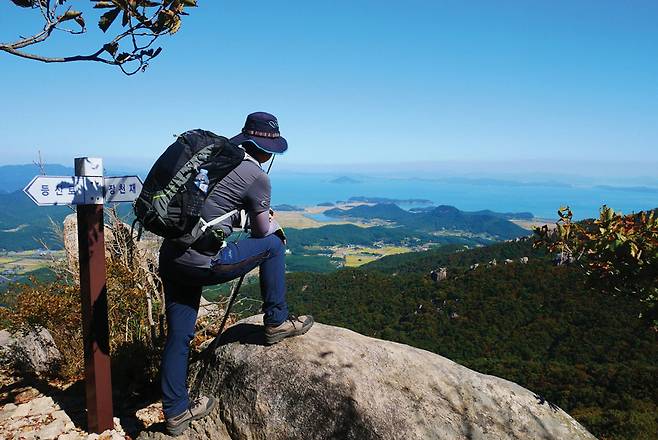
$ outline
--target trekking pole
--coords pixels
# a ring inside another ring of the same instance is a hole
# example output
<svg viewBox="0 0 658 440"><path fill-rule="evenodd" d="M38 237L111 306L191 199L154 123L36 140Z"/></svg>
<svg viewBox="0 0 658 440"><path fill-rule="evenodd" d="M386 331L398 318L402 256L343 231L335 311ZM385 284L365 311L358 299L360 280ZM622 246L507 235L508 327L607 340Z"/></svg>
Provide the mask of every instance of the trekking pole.
<svg viewBox="0 0 658 440"><path fill-rule="evenodd" d="M230 299L223 317L219 330L218 334L218 338L221 337L223 330L229 315L230 310L237 296L242 283L246 275L247 274L243 274L239 279L235 286L234 286L232 290Z"/></svg>

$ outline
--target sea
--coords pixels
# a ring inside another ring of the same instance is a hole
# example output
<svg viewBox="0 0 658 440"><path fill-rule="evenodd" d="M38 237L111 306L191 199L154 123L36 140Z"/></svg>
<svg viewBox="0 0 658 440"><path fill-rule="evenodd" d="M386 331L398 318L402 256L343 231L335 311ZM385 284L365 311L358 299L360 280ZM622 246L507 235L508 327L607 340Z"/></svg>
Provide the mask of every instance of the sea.
<svg viewBox="0 0 658 440"><path fill-rule="evenodd" d="M361 176L350 178L334 174L306 174L280 171L272 173L272 205L283 204L306 207L328 202L333 203L345 201L352 197L380 197L398 200L425 199L429 202L413 203L398 203L405 209L435 205L451 205L463 211L474 211L488 209L499 212L531 212L535 217L545 219L557 219L557 210L563 206L568 206L573 210L575 220L596 217L604 204L623 214L658 208L658 187L644 186L623 186L566 184L555 182L521 182L491 179L443 178L392 178L377 176Z"/></svg>

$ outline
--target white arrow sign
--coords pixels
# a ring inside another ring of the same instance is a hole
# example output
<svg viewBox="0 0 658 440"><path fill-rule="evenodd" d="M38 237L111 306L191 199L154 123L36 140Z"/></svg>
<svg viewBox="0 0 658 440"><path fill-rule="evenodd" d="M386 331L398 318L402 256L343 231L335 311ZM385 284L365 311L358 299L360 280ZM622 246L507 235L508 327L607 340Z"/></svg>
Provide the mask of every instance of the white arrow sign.
<svg viewBox="0 0 658 440"><path fill-rule="evenodd" d="M142 189L142 180L137 176L122 176L118 177L107 177L104 179L105 183L105 202L133 202L138 196Z"/></svg>
<svg viewBox="0 0 658 440"><path fill-rule="evenodd" d="M40 206L91 204L102 204L106 202L129 202L135 200L141 191L142 183L138 176L102 177L54 176L41 176L34 177L23 190L32 200L36 204Z"/></svg>

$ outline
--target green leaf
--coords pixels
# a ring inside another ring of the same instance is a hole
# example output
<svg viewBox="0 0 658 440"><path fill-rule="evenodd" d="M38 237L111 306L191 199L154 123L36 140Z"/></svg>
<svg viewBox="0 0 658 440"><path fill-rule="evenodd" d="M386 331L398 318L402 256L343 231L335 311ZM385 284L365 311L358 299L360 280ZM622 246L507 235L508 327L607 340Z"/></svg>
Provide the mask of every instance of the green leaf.
<svg viewBox="0 0 658 440"><path fill-rule="evenodd" d="M169 33L171 34L175 34L180 28L181 24L181 20L179 17L175 16L172 20L171 24L169 27Z"/></svg>
<svg viewBox="0 0 658 440"><path fill-rule="evenodd" d="M15 5L26 8L31 7L33 7L35 4L34 0L11 0Z"/></svg>
<svg viewBox="0 0 658 440"><path fill-rule="evenodd" d="M197 7L197 0L181 0L182 4L187 7Z"/></svg>
<svg viewBox="0 0 658 440"><path fill-rule="evenodd" d="M113 3L108 1L98 1L94 6L94 8L99 9L107 9L116 7L117 6Z"/></svg>
<svg viewBox="0 0 658 440"><path fill-rule="evenodd" d="M68 11L67 11L60 17L60 21L66 21L76 19L76 18L81 16L82 12L70 10Z"/></svg>
<svg viewBox="0 0 658 440"><path fill-rule="evenodd" d="M121 10L118 6L116 8L109 11L103 14L100 18L98 24L99 28L105 33L117 17Z"/></svg>

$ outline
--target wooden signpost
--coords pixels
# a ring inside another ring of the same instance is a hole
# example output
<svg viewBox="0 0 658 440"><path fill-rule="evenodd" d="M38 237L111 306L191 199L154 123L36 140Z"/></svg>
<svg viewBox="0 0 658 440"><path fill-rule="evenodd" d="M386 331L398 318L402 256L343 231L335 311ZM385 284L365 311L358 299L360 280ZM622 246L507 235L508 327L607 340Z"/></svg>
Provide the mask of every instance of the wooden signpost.
<svg viewBox="0 0 658 440"><path fill-rule="evenodd" d="M88 431L98 433L113 428L112 391L111 382L109 330L106 279L104 233L103 204L107 202L130 202L136 199L142 189L142 183L138 176L108 177L104 179L102 159L84 157L75 159L75 176L36 176L23 190L38 206L67 205L76 205L77 217L82 314Z"/></svg>

